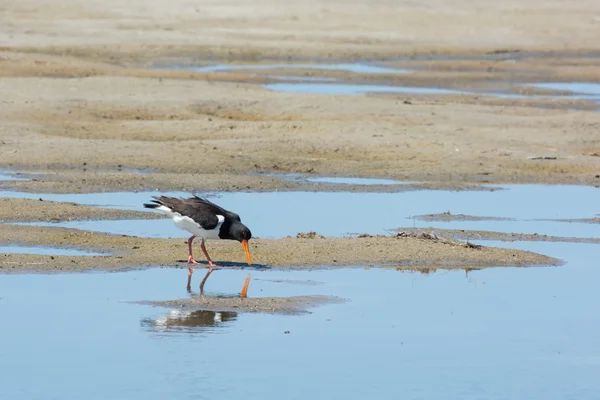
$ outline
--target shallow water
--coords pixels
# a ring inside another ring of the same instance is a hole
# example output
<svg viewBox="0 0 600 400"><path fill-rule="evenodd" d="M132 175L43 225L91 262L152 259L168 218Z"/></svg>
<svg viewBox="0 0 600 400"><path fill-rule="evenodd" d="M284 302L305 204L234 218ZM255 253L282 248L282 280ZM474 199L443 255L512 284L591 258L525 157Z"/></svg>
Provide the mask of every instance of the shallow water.
<svg viewBox="0 0 600 400"><path fill-rule="evenodd" d="M83 250L64 248L59 248L47 246L38 246L16 245L0 245L0 254L7 254L11 253L22 254L36 254L41 255L64 256L106 256L106 253L100 253Z"/></svg>
<svg viewBox="0 0 600 400"><path fill-rule="evenodd" d="M205 296L238 294L247 272L253 275L248 296L333 295L350 301L315 308L310 315L288 316L223 312L194 312L136 304L144 300L171 300L195 296L204 271L194 273L193 294L186 291L187 273L185 268L162 268L116 273L32 275L0 275L0 313L7 322L0 331L0 371L3 398L46 399L251 398L311 398L367 398L376 392L379 399L496 399L519 398L554 399L595 399L600 389L600 318L594 307L600 302L598 257L600 244L474 241L481 244L535 251L567 261L563 267L499 268L471 271L440 271L424 274L386 269L353 269L285 272L269 269L217 270L207 282ZM510 185L494 191L453 192L428 190L394 193L221 193L212 200L239 212L257 236L278 237L312 229L330 236L351 232L385 233L385 229L408 225L501 230L600 237L600 225L531 220L538 218L590 218L599 212L600 188L571 186ZM0 196L40 198L137 210L157 192L54 195L0 192ZM168 219L135 221L72 221L60 225L124 231L142 236L187 236ZM449 211L458 214L515 218L511 221L426 222L411 220L409 216Z"/></svg>
<svg viewBox="0 0 600 400"><path fill-rule="evenodd" d="M600 317L593 311L600 298L597 288L600 271L591 261L597 257L599 245L523 243L516 245L569 260L565 267L516 269L502 268L477 271L442 271L423 275L418 273L357 269L289 272L255 271L249 296L282 296L324 294L346 297L350 302L314 308L311 315L295 316L260 315L229 313L188 313L175 309L155 308L128 302L185 298L186 270L169 268L108 274L0 275L0 312L8 322L1 331L0 362L3 396L13 399L51 399L74 398L98 399L199 398L278 398L285 392L287 398L366 398L376 391L377 398L476 399L538 398L543 399L595 399L600 389L600 335ZM237 292L247 271L223 270L215 272L207 283L207 295ZM320 285L285 284L277 280L312 280Z"/></svg>
<svg viewBox="0 0 600 400"><path fill-rule="evenodd" d="M269 78L281 80L286 81L296 81L319 82L331 82L336 81L336 78L332 78L315 76L297 76L285 75L287 76L281 75L269 75Z"/></svg>
<svg viewBox="0 0 600 400"><path fill-rule="evenodd" d="M582 95L586 95L586 97L600 101L600 83L588 82L561 82L557 83L543 83L531 84L530 86L538 88L559 91L566 91L576 93Z"/></svg>
<svg viewBox="0 0 600 400"><path fill-rule="evenodd" d="M265 173L261 173L260 176L265 176L276 177L288 180L312 182L315 183L319 183L335 185L402 185L415 184L415 182L376 178L343 177L312 176L300 174L287 174Z"/></svg>
<svg viewBox="0 0 600 400"><path fill-rule="evenodd" d="M242 221L248 225L256 237L273 238L295 235L299 232L315 231L326 236L342 236L354 233L385 234L391 229L402 227L434 227L452 229L483 229L503 232L534 233L559 236L582 237L600 237L600 224L568 223L553 221L540 221L536 219L567 219L590 218L597 214L600 201L600 188L576 186L507 185L502 190L486 191L434 191L426 190L391 193L297 192L252 193L224 193L211 197L212 201L241 215ZM168 219L155 220L85 221L71 221L46 225L70 227L138 236L161 237L188 237L187 232L181 231ZM125 209L145 210L141 204L149 201L156 192L73 194L37 194L0 191L0 197L14 197L43 198L47 200L67 201ZM434 222L414 220L411 216L444 212L455 214L511 218L515 221L470 221ZM188 197L188 193L172 192L163 194Z"/></svg>
<svg viewBox="0 0 600 400"><path fill-rule="evenodd" d="M294 236L298 233L313 231L331 237L349 236L362 233L375 234L388 234L397 227L420 228L426 232L430 228L474 230L485 230L506 233L528 233L532 234L578 238L600 238L600 226L596 224L555 222L556 221L485 221L425 222L406 220L396 224L382 222L388 227L384 229L372 226L368 228L355 226L343 228L343 226L327 227L324 223L311 225L279 226L260 224L247 222L255 237L268 238L279 238L287 236ZM42 222L18 223L24 225L61 227L124 235L154 238L186 238L191 235L177 228L169 218L158 220L111 220L89 221L68 221L56 223ZM474 235L468 240L476 240L478 236Z"/></svg>
<svg viewBox="0 0 600 400"><path fill-rule="evenodd" d="M396 86L388 85L369 85L353 84L331 83L271 83L262 86L273 91L284 92L322 94L354 94L377 93L401 93L424 94L474 94L466 91L439 88L421 87Z"/></svg>
<svg viewBox="0 0 600 400"><path fill-rule="evenodd" d="M19 173L4 171L0 171L0 181L17 181L30 180L30 178L23 177L18 174Z"/></svg>
<svg viewBox="0 0 600 400"><path fill-rule="evenodd" d="M448 89L433 87L418 87L400 86L384 84L374 85L352 84L339 82L336 78L309 77L286 75L270 76L275 79L289 81L293 83L276 83L266 84L261 86L274 91L298 93L325 94L337 95L341 94L398 93L445 95L489 96L498 98L517 99L552 98L574 100L588 100L600 103L600 84L592 82L548 83L533 83L523 85L538 88L563 91L572 91L573 95L560 96L550 95L525 95L518 93L508 93L500 91L492 92L479 92L470 90ZM344 63L300 64L296 63L250 64L233 65L229 64L218 64L203 66L175 65L161 66L157 68L195 71L200 72L223 72L243 70L300 69L335 70L366 74L406 74L414 70L396 68L388 62L386 67L385 62L379 65L355 63ZM488 60L493 59L517 62L521 59L543 57L549 54L508 52L504 53L471 56L467 55L456 56L443 56L399 58L395 61L439 59L473 60L477 59ZM588 57L598 57L595 53L589 53Z"/></svg>
<svg viewBox="0 0 600 400"><path fill-rule="evenodd" d="M280 69L308 69L325 70L344 71L356 73L371 74L375 74L390 73L394 74L399 73L406 73L410 72L409 70L356 63L324 64L287 64L280 63L276 64L242 64L238 65L222 64L204 66L200 67L194 66L170 66L169 69L181 69L199 72L237 71L238 70L257 70Z"/></svg>
<svg viewBox="0 0 600 400"><path fill-rule="evenodd" d="M385 179L367 178L361 178L339 177L309 177L305 179L310 182L321 183L333 184L354 185L392 185L409 184L413 182L404 182Z"/></svg>
<svg viewBox="0 0 600 400"><path fill-rule="evenodd" d="M597 88L594 86L599 84L534 84L528 85L536 87L555 90L570 90L578 94L561 96L553 95L527 95L510 93L494 92L482 92L463 90L459 90L430 87L417 87L386 85L370 85L335 83L314 83L274 83L262 85L263 87L274 91L282 92L341 95L342 94L393 93L427 94L446 95L457 95L486 96L510 99L521 99L550 98L574 100L588 100L600 102L600 95Z"/></svg>

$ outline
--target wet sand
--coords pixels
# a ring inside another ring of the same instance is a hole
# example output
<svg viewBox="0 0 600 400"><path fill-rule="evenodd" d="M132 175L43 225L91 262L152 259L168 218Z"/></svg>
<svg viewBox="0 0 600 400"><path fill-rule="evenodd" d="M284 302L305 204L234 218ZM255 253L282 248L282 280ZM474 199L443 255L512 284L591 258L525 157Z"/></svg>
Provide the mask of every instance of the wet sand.
<svg viewBox="0 0 600 400"><path fill-rule="evenodd" d="M480 230L469 230L430 228L397 228L396 230L400 232L404 232L408 234L427 234L434 235L440 238L450 238L462 240L493 240L513 242L514 241L533 241L556 242L583 243L593 243L600 244L600 238L584 238L570 237L552 236L540 234L509 233Z"/></svg>
<svg viewBox="0 0 600 400"><path fill-rule="evenodd" d="M110 1L97 5L65 0L53 2L7 0L0 8L0 77L3 131L0 141L0 167L58 171L63 180L20 182L10 184L31 191L87 191L143 189L297 190L297 183L247 177L248 172L287 172L339 176L383 177L458 185L470 183L565 183L600 185L600 141L597 135L600 117L593 102L577 100L500 99L478 95L318 95L273 92L258 85L274 81L263 72L206 73L147 68L161 64L200 64L230 62L342 61L378 59L378 64L415 70L410 74L352 74L341 71L295 73L334 77L346 82L453 88L481 91L494 89L514 93L542 93L540 89L524 88L520 84L544 81L600 81L600 26L593 16L600 6L595 1L573 4L535 0L526 4L514 1L477 7L465 0L449 6L437 0L427 6L384 0L364 5L342 1L279 6L271 0L218 4L180 0L147 8L145 4ZM152 169L158 174L116 176L108 173L66 172L64 168L118 167ZM553 156L557 160L529 160L529 156ZM569 43L564 42L564 32L569 32Z"/></svg>
<svg viewBox="0 0 600 400"><path fill-rule="evenodd" d="M556 219L551 221L553 221L571 223L583 223L596 224L600 224L600 218L598 217L594 217L592 218L571 219Z"/></svg>
<svg viewBox="0 0 600 400"><path fill-rule="evenodd" d="M396 266L401 268L414 269L435 265L450 269L459 268L466 266L487 267L546 265L559 265L560 260L532 252L488 247L473 248L457 241L421 239L410 237L382 236L367 236L351 238L314 238L253 239L249 245L254 264L252 268L304 269L331 268L354 265L371 266ZM73 248L106 252L108 256L43 256L31 254L5 254L0 261L0 267L5 272L34 272L112 270L152 266L187 267L187 247L185 239L155 239L97 233L72 229L2 224L0 228L0 242L28 245L43 245L62 248ZM226 268L246 268L242 247L236 241L210 241L207 246L214 261Z"/></svg>
<svg viewBox="0 0 600 400"><path fill-rule="evenodd" d="M494 217L478 216L474 216L462 214L452 214L449 212L443 212L445 213L429 214L413 216L412 215L411 219L426 221L447 221L445 222L454 221L506 221L511 219L509 218Z"/></svg>
<svg viewBox="0 0 600 400"><path fill-rule="evenodd" d="M63 191L135 190L151 187L162 190L191 189L255 190L299 187L295 183L247 177L249 172L302 173L331 176L385 177L399 180L452 183L564 183L599 184L600 157L589 155L600 150L596 127L600 122L600 113L445 102L415 101L408 105L391 96L329 96L272 92L257 86L228 83L210 83L198 80L153 80L107 76L69 80L67 92L61 78L6 78L1 81L7 101L0 111L6 127L0 145L3 155L0 166L36 170L57 169L67 182L18 181L9 185L30 190ZM67 173L60 169L66 166L84 169L83 165L101 167L152 168L161 174L126 175L121 180L113 174ZM555 155L557 160L528 160L529 156ZM59 152L59 148L69 148L69 153ZM202 93L207 100L199 99L197 93ZM155 101L156 93L160 93L161 101Z"/></svg>
<svg viewBox="0 0 600 400"><path fill-rule="evenodd" d="M123 171L117 173L94 172L81 168L59 169L39 174L35 180L23 180L5 181L1 189L33 193L85 193L94 192L170 190L184 191L190 193L195 191L210 192L253 191L251 192L280 191L358 192L396 192L427 189L434 190L499 190L500 188L462 182L434 182L408 183L400 185L365 185L320 183L298 180L287 179L283 176L271 176L263 174L242 174L228 173L224 174L194 173L162 173L150 172L142 174ZM40 168L24 167L37 172ZM315 177L311 173L306 177Z"/></svg>
<svg viewBox="0 0 600 400"><path fill-rule="evenodd" d="M139 302L141 304L150 304L150 305L187 310L200 310L220 312L270 313L277 314L303 314L308 312L308 309L323 305L342 302L344 300L340 298L329 296L293 296L289 297L262 297L258 298L250 297L246 298L232 297L194 297L186 299L165 301Z"/></svg>
<svg viewBox="0 0 600 400"><path fill-rule="evenodd" d="M5 198L0 198L0 222L33 222L37 221L50 222L54 222L78 220L106 220L129 219L157 219L162 217L154 213L142 212L130 210L118 210L86 206L75 203L40 200Z"/></svg>

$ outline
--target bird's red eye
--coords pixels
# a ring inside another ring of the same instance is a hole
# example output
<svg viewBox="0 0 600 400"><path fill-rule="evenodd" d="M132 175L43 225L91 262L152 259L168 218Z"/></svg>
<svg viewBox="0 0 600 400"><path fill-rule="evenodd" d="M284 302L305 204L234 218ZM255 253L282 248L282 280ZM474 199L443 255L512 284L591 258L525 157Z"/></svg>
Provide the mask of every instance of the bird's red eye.
<svg viewBox="0 0 600 400"><path fill-rule="evenodd" d="M246 232L242 232L242 236L245 237L246 237Z"/></svg>

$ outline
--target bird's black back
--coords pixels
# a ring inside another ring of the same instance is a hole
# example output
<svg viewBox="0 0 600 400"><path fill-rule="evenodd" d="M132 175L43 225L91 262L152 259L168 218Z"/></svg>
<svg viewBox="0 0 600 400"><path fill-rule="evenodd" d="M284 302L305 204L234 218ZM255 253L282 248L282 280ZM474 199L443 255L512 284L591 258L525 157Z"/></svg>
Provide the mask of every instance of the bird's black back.
<svg viewBox="0 0 600 400"><path fill-rule="evenodd" d="M196 222L200 224L203 228L208 230L213 229L218 225L218 219L217 215L222 215L225 219L218 235L223 238L227 238L229 229L236 222L241 222L239 215L223 208L203 198L194 195L193 197L187 199L164 196L154 196L152 202L157 204L145 204L146 207L153 208L163 205L169 208L174 212L191 218Z"/></svg>

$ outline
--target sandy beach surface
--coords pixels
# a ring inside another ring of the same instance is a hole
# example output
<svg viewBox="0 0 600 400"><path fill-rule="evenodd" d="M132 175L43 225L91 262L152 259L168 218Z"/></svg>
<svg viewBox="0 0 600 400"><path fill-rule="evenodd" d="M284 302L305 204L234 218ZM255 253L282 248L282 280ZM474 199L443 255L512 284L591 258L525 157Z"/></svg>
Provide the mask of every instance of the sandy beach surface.
<svg viewBox="0 0 600 400"><path fill-rule="evenodd" d="M494 3L463 0L453 2L339 1L311 1L285 6L275 0L231 1L74 1L4 0L0 6L0 168L41 174L34 180L3 181L3 189L43 193L82 193L92 191L164 190L233 191L318 190L370 191L397 190L378 186L327 186L285 179L278 175L377 177L418 182L431 188L461 189L484 183L534 183L600 185L600 107L596 101L530 85L547 82L600 82L600 2L512 1ZM265 264L277 266L342 263L465 264L480 266L541 264L555 261L511 250L477 250L408 238L309 239L262 240L256 250ZM62 229L1 225L3 240L52 244L84 238L91 247L120 251L122 259L106 257L64 262L60 256L44 261L42 268L111 268L121 265L167 264L183 241L121 238ZM148 217L140 214L34 201L20 206L3 199L2 221L51 221L93 218ZM325 82L448 90L440 93L319 94L272 90L266 85L279 82L298 82L298 78ZM307 67L301 64L357 64L388 68L378 73ZM35 255L5 255L4 268L20 266L26 271L40 260ZM191 67L215 64L255 65L246 69L226 71L195 70ZM223 257L242 260L239 248L217 243ZM301 259L288 251L298 247L312 256ZM260 66L287 63L300 65L267 69ZM368 243L372 251L356 251L358 243Z"/></svg>
<svg viewBox="0 0 600 400"><path fill-rule="evenodd" d="M348 62L377 60L384 65L411 69L411 74L355 74L345 71L295 71L310 76L331 77L352 83L381 82L392 85L536 93L536 89L514 86L526 82L600 81L600 5L593 0L573 3L540 1L484 3L462 0L449 5L442 1L400 2L311 1L283 7L273 0L244 2L188 1L110 1L99 3L60 0L55 2L5 0L0 7L1 167L40 169L67 168L65 175L27 186L31 190L73 186L81 190L138 189L140 180L126 168L148 169L158 173L145 175L143 184L160 189L203 189L203 184L225 190L285 188L286 182L268 182L245 177L250 172L295 172L326 175L377 176L416 181L445 182L527 182L600 184L600 113L593 111L598 105L584 100L552 98L500 98L478 95L433 94L337 95L276 92L259 85L274 81L266 71L201 72L150 68L157 65L203 65L223 63ZM124 168L121 180L112 176L85 178L94 167ZM530 160L532 156L553 156L556 160Z"/></svg>

